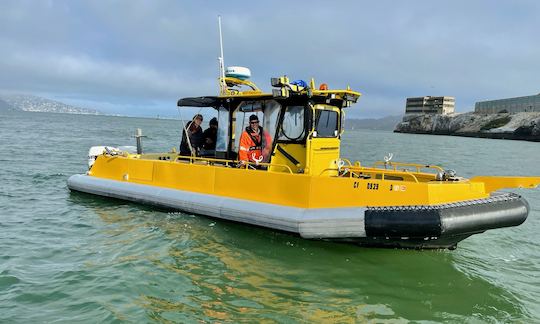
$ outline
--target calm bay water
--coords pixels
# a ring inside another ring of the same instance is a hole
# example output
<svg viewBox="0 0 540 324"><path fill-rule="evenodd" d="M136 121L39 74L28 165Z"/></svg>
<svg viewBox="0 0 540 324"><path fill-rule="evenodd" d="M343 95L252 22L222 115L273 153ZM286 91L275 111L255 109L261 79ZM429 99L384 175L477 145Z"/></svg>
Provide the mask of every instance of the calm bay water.
<svg viewBox="0 0 540 324"><path fill-rule="evenodd" d="M423 251L363 248L352 245L306 240L289 234L181 213L172 213L126 202L69 192L65 182L71 174L85 172L88 147L95 145L133 145L134 128L140 128L150 137L143 141L146 151L163 151L178 146L179 122L168 120L38 113L0 112L0 322L181 322L361 322L365 321L399 323L416 322L540 322L540 189L515 191L525 196L532 207L527 221L519 227L485 232L463 241L455 251ZM343 140L343 156L370 164L393 151L394 160L436 164L457 170L459 175L540 175L540 147L538 143L439 136L397 134L364 130L347 132Z"/></svg>

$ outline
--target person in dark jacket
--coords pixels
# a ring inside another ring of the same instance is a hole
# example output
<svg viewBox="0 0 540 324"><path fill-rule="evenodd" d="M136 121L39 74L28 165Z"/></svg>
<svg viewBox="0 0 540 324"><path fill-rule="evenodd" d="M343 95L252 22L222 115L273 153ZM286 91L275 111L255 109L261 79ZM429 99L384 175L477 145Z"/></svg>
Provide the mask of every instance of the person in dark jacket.
<svg viewBox="0 0 540 324"><path fill-rule="evenodd" d="M203 132L201 126L200 126L203 120L203 116L199 114L196 114L191 121L187 123L185 127L182 130L182 138L180 146L180 154L184 156L198 155L198 151L199 151L203 144Z"/></svg>
<svg viewBox="0 0 540 324"><path fill-rule="evenodd" d="M209 124L209 128L206 129L203 133L203 137L204 141L203 146L204 150L211 151L215 151L217 139L217 134L218 124L217 117L216 119L215 117L210 120Z"/></svg>

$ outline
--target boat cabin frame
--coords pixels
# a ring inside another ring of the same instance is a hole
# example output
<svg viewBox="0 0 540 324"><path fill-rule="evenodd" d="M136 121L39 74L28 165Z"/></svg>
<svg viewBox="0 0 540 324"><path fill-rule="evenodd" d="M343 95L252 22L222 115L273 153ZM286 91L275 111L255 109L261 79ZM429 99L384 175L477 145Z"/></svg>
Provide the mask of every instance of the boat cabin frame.
<svg viewBox="0 0 540 324"><path fill-rule="evenodd" d="M239 139L244 129L249 125L247 121L250 115L256 114L261 122L261 126L272 136L271 155L265 162L264 168L273 171L314 174L328 168L335 168L339 159L340 138L344 130L344 108L349 107L358 100L361 94L351 90L314 90L314 80L310 86L291 84L286 77L272 79L272 85L276 88L270 93L264 93L252 84L247 84L251 89L247 91L234 90L231 86L246 85L245 81L227 77L227 83L231 88L228 93L220 96L212 96L183 98L178 101L178 107L211 107L218 112L218 135L215 156L210 157L231 161L237 161Z"/></svg>

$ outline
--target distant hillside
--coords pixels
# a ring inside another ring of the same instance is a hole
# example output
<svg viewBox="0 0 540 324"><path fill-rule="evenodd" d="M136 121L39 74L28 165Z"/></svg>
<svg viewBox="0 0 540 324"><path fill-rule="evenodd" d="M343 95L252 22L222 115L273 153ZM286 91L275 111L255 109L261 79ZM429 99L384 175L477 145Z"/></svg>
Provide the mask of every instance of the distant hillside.
<svg viewBox="0 0 540 324"><path fill-rule="evenodd" d="M96 110L78 107L70 105L57 101L30 95L4 95L0 97L0 110L7 104L7 109L26 111L39 112L61 113L84 114L91 114L96 115L102 113Z"/></svg>
<svg viewBox="0 0 540 324"><path fill-rule="evenodd" d="M404 116L388 116L378 119L346 119L345 124L345 129L362 129L381 130L385 130L392 131L395 129L396 125L400 123L403 117Z"/></svg>

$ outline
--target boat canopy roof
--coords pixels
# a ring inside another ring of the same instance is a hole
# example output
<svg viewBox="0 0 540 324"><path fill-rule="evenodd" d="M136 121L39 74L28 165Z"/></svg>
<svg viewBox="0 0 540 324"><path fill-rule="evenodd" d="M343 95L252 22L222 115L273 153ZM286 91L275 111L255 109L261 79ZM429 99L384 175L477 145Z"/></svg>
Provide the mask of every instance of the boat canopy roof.
<svg viewBox="0 0 540 324"><path fill-rule="evenodd" d="M214 96L205 96L201 97L188 97L179 99L177 105L180 107L215 107L219 106L221 101L218 97Z"/></svg>
<svg viewBox="0 0 540 324"><path fill-rule="evenodd" d="M271 99L273 98L271 94L266 94L260 95L248 95L226 96L213 96L191 97L182 98L178 100L177 107L209 107L216 108L223 106L229 106L224 103L231 103L235 102L238 103L242 101L249 100L260 100Z"/></svg>

